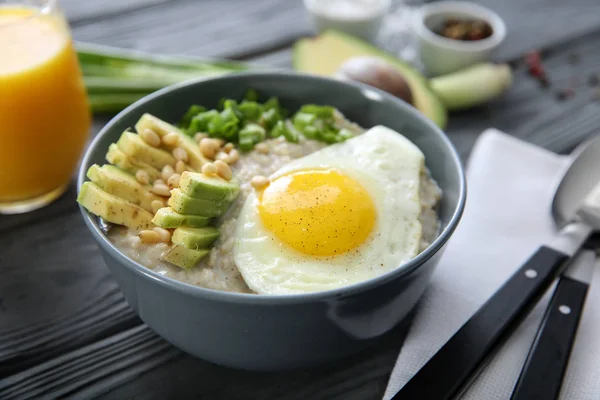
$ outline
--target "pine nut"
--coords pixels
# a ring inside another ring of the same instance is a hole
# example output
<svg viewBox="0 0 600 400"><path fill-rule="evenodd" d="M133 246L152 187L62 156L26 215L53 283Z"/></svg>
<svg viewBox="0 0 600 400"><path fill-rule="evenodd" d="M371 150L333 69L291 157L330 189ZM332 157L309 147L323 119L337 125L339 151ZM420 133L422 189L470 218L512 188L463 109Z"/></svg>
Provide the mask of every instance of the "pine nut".
<svg viewBox="0 0 600 400"><path fill-rule="evenodd" d="M171 175L167 182L170 187L175 188L179 187L179 184L181 176L182 175L174 173L176 174Z"/></svg>
<svg viewBox="0 0 600 400"><path fill-rule="evenodd" d="M270 184L270 180L266 177L265 176L257 175L258 176L254 176L251 180L250 183L253 188L257 190L261 190L265 188Z"/></svg>
<svg viewBox="0 0 600 400"><path fill-rule="evenodd" d="M217 173L217 169L213 163L207 163L203 165L201 171L204 175L213 175Z"/></svg>
<svg viewBox="0 0 600 400"><path fill-rule="evenodd" d="M154 244L162 242L160 234L155 231L151 230L141 230L138 235L142 242L148 244Z"/></svg>
<svg viewBox="0 0 600 400"><path fill-rule="evenodd" d="M153 230L153 232L157 233L159 235L161 243L162 242L166 242L166 243L170 242L171 238L171 233L167 230L163 228L158 227L154 227Z"/></svg>
<svg viewBox="0 0 600 400"><path fill-rule="evenodd" d="M176 146L179 142L179 136L180 135L175 132L170 132L162 137L162 141L164 145L170 146L172 147Z"/></svg>
<svg viewBox="0 0 600 400"><path fill-rule="evenodd" d="M227 162L226 160L229 158L229 155L226 153L222 151L216 154L215 159L215 160L219 160Z"/></svg>
<svg viewBox="0 0 600 400"><path fill-rule="evenodd" d="M269 152L269 146L265 143L261 143L263 142L256 144L254 148L256 151L262 154L268 154Z"/></svg>
<svg viewBox="0 0 600 400"><path fill-rule="evenodd" d="M179 159L176 163L175 168L175 172L181 174L186 171L186 166L184 162L180 160Z"/></svg>
<svg viewBox="0 0 600 400"><path fill-rule="evenodd" d="M165 165L162 170L161 173L162 180L167 181L175 171L174 172L174 168L169 165Z"/></svg>
<svg viewBox="0 0 600 400"><path fill-rule="evenodd" d="M232 176L232 172L228 164L222 161L218 160L214 162L214 166L216 167L217 173L219 176L228 181L231 180Z"/></svg>
<svg viewBox="0 0 600 400"><path fill-rule="evenodd" d="M137 170L135 176L138 182L144 185L150 184L149 183L150 179L149 175L146 171L142 170Z"/></svg>
<svg viewBox="0 0 600 400"><path fill-rule="evenodd" d="M232 143L227 143L223 148L223 150L227 153L228 153L232 150L234 149L234 144Z"/></svg>
<svg viewBox="0 0 600 400"><path fill-rule="evenodd" d="M153 200L151 203L151 207L154 214L156 214L159 209L164 207L164 203L162 201L158 200Z"/></svg>
<svg viewBox="0 0 600 400"><path fill-rule="evenodd" d="M155 184L162 185L166 185L165 181L161 179L156 179L153 183L153 185L157 185Z"/></svg>
<svg viewBox="0 0 600 400"><path fill-rule="evenodd" d="M218 151L220 146L216 140L209 138L204 138L200 141L199 146L200 150L205 157L210 159L214 159Z"/></svg>
<svg viewBox="0 0 600 400"><path fill-rule="evenodd" d="M196 133L194 136L195 141L198 143L200 143L201 140L208 137L209 136L204 133Z"/></svg>
<svg viewBox="0 0 600 400"><path fill-rule="evenodd" d="M169 187L162 183L157 184L155 182L151 190L154 193L160 196L164 196L166 197L170 196L170 192Z"/></svg>
<svg viewBox="0 0 600 400"><path fill-rule="evenodd" d="M152 129L146 128L140 134L141 138L148 144L153 147L159 147L161 143L161 139L159 135L154 131Z"/></svg>
<svg viewBox="0 0 600 400"><path fill-rule="evenodd" d="M185 162L189 161L188 160L188 156L187 152L183 149L179 147L176 147L172 152L173 156L178 160Z"/></svg>
<svg viewBox="0 0 600 400"><path fill-rule="evenodd" d="M227 163L231 165L236 163L239 159L239 154L238 150L234 149L232 150L231 150L226 161Z"/></svg>

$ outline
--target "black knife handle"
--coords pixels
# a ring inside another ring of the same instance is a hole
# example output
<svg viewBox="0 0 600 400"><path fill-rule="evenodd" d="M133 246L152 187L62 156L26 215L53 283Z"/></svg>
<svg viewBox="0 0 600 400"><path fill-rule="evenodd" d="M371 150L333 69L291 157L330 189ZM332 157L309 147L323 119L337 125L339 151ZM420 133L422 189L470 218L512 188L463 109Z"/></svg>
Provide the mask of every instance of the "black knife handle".
<svg viewBox="0 0 600 400"><path fill-rule="evenodd" d="M558 398L562 382L578 327L589 285L585 283L563 276L559 281L545 314L537 334L512 395L511 400L550 400Z"/></svg>
<svg viewBox="0 0 600 400"><path fill-rule="evenodd" d="M438 400L449 400L456 396L464 384L468 381L490 352L522 317L526 315L551 284L562 266L569 256L546 246L541 246L523 265L448 341L398 393L394 396L392 400L413 400L417 399Z"/></svg>

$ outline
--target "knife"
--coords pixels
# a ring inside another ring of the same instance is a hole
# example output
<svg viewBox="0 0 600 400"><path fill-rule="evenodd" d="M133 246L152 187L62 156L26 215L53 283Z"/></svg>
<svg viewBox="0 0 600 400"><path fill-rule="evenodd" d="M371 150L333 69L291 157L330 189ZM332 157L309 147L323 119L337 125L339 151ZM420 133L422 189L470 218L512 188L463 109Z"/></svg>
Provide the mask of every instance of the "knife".
<svg viewBox="0 0 600 400"><path fill-rule="evenodd" d="M583 249L580 253L561 276L551 299L511 397L511 400L550 400L558 398L571 351L574 342L585 301L591 281L596 259L594 251Z"/></svg>

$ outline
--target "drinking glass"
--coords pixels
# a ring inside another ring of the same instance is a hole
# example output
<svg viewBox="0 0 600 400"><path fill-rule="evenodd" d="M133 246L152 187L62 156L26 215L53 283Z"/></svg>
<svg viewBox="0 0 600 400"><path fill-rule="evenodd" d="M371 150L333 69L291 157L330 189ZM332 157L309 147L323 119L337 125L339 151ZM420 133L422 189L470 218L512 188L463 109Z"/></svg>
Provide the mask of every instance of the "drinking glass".
<svg viewBox="0 0 600 400"><path fill-rule="evenodd" d="M0 0L0 213L21 213L44 206L59 197L67 187L78 162L88 135L91 118L84 84L67 23L55 0Z"/></svg>

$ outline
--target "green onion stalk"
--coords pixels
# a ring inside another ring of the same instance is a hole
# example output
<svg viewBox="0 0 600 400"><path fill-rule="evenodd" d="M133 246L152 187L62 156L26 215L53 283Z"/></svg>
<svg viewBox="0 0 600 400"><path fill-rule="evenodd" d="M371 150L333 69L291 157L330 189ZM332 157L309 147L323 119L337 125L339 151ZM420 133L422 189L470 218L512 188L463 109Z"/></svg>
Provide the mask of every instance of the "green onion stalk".
<svg viewBox="0 0 600 400"><path fill-rule="evenodd" d="M88 94L91 108L93 112L107 113L115 113L148 94L169 85L186 80L196 78L209 77L247 70L249 66L242 63L230 61L217 61L190 57L168 56L152 56L145 53L80 43L75 46Z"/></svg>

